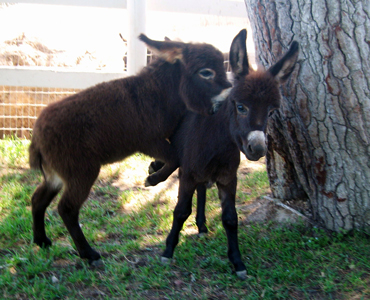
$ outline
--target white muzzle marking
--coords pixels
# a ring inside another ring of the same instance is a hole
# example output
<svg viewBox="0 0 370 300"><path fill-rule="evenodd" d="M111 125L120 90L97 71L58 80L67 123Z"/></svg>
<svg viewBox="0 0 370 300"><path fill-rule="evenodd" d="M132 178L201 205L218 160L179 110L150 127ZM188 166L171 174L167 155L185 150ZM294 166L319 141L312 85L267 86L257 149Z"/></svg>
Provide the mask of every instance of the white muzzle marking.
<svg viewBox="0 0 370 300"><path fill-rule="evenodd" d="M219 102L225 101L226 99L229 95L232 88L231 87L226 89L225 89L221 91L221 93L211 98L212 103L215 104Z"/></svg>
<svg viewBox="0 0 370 300"><path fill-rule="evenodd" d="M250 143L257 144L261 144L265 145L266 141L265 133L264 132L259 130L254 130L256 131L252 131L249 133L247 139L249 144Z"/></svg>

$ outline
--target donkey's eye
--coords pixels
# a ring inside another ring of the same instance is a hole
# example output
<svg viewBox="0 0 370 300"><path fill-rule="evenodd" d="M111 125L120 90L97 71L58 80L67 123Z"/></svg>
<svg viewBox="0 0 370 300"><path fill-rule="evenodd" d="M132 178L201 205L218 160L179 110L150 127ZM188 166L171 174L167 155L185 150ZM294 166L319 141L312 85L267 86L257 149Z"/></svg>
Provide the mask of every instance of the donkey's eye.
<svg viewBox="0 0 370 300"><path fill-rule="evenodd" d="M216 72L213 70L208 68L204 68L204 69L199 70L198 75L199 73L199 76L207 80L210 80L215 78Z"/></svg>
<svg viewBox="0 0 370 300"><path fill-rule="evenodd" d="M237 104L236 107L239 114L247 114L248 112L248 107L247 109L244 105L240 104Z"/></svg>

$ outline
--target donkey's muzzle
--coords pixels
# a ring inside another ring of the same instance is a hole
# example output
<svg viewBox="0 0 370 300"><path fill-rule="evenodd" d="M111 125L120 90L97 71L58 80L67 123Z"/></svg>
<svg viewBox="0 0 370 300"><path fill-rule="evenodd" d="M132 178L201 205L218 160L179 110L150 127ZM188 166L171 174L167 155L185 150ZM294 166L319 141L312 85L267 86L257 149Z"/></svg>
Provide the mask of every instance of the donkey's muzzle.
<svg viewBox="0 0 370 300"><path fill-rule="evenodd" d="M263 131L253 131L248 134L247 141L247 143L243 145L243 151L247 158L248 159L252 161L256 161L260 159L262 157L266 155L267 149L265 134Z"/></svg>

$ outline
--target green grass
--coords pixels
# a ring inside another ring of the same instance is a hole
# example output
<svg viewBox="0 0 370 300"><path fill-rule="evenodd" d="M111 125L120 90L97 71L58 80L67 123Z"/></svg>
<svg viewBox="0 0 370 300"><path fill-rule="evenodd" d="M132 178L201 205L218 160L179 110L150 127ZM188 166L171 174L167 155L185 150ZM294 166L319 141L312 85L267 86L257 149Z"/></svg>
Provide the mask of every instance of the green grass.
<svg viewBox="0 0 370 300"><path fill-rule="evenodd" d="M27 141L16 139L0 139L0 299L370 299L370 244L367 236L359 232L334 234L329 235L320 229L307 227L302 224L281 226L268 222L264 224L242 224L239 228L239 242L243 258L248 270L248 279L242 282L236 277L227 258L227 243L220 216L220 207L215 186L209 190L206 210L209 233L206 237L198 238L195 234L194 214L186 221L172 264L166 267L158 262L172 221L172 211L176 202L176 193L171 193L166 189L142 188L150 158L140 155L136 155L119 164L104 167L99 178L81 212L80 222L87 238L103 256L103 266L93 267L78 257L71 239L56 210L57 200L52 203L46 214L46 230L54 245L46 251L32 244L31 195L42 178L39 173L30 171L27 164ZM239 177L237 205L242 205L269 192L267 175L265 171L256 171Z"/></svg>

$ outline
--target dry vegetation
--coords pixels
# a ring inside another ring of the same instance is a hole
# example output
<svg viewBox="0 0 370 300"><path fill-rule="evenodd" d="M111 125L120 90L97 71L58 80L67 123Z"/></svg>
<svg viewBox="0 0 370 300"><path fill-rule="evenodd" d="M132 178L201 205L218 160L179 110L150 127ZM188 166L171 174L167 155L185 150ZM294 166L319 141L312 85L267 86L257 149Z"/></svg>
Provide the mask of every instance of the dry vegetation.
<svg viewBox="0 0 370 300"><path fill-rule="evenodd" d="M42 43L36 38L29 38L23 32L21 35L13 39L5 41L0 46L0 66L27 66L50 67L72 67L74 68L87 67L91 69L100 69L106 66L104 62L93 54L86 50L79 52L79 51L72 53L65 50L51 49Z"/></svg>

